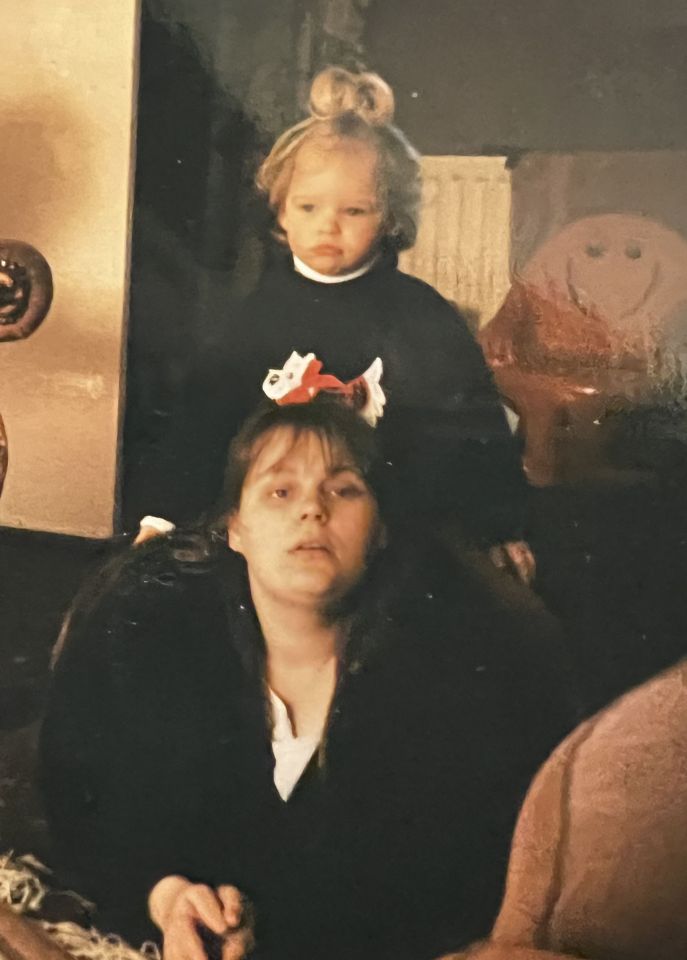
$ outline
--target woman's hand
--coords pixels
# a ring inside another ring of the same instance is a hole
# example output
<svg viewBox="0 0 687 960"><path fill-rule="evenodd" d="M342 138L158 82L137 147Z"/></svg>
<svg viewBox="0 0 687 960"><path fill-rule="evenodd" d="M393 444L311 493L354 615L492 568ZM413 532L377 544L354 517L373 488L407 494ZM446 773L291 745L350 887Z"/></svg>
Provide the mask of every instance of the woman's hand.
<svg viewBox="0 0 687 960"><path fill-rule="evenodd" d="M151 916L163 933L163 960L207 960L207 955L203 942L205 930L220 943L222 960L241 960L253 947L252 917L237 887L226 885L215 889L201 884L194 884L182 877L170 876L160 881L151 893L149 902Z"/></svg>

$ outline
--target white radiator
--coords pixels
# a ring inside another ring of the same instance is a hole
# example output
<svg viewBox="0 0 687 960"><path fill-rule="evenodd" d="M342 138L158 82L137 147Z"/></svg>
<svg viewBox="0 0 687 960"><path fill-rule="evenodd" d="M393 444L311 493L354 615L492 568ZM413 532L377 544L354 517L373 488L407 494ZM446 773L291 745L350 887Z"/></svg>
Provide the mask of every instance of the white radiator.
<svg viewBox="0 0 687 960"><path fill-rule="evenodd" d="M424 187L420 229L416 246L400 256L401 269L428 282L444 296L468 312L481 326L488 322L501 305L510 285L511 177L504 157L429 156L422 159Z"/></svg>

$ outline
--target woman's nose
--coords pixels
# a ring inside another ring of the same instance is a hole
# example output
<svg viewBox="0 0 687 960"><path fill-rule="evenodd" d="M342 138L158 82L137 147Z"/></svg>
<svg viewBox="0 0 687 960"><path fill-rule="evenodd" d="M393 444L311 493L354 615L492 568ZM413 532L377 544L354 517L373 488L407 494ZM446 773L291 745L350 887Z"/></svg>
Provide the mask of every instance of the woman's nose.
<svg viewBox="0 0 687 960"><path fill-rule="evenodd" d="M304 499L301 505L301 519L305 520L309 519L324 522L328 516L327 506L323 497L318 495L314 495Z"/></svg>

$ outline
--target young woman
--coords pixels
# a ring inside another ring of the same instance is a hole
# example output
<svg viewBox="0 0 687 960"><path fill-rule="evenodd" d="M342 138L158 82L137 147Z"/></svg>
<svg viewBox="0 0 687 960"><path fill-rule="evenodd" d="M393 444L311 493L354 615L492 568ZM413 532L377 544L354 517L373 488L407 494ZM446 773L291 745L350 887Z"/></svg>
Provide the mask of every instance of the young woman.
<svg viewBox="0 0 687 960"><path fill-rule="evenodd" d="M311 403L265 405L247 422L232 446L225 488L221 543L161 537L127 555L100 579L99 590L77 603L56 669L53 695L43 732L43 769L56 853L67 878L101 906L105 926L134 938L144 932L146 901L164 939L165 960L202 960L206 932L225 938L225 957L242 955L254 937L256 957L428 960L486 934L498 908L512 827L523 792L536 768L571 724L566 688L553 647L540 648L521 624L433 542L404 544L384 516L390 467L378 454L375 431L339 398L322 393Z"/></svg>

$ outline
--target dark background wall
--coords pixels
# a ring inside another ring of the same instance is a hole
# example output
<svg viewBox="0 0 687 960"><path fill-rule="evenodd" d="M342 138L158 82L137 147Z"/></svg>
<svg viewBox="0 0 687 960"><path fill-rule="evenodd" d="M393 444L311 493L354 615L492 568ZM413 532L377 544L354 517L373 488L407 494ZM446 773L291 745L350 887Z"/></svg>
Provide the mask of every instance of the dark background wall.
<svg viewBox="0 0 687 960"><path fill-rule="evenodd" d="M669 148L687 143L687 116L683 108L687 86L687 63L684 53L687 36L687 6L680 0L512 0L430 0L424 3L379 1L370 3L365 40L371 63L393 84L399 99L398 120L425 153L482 152L486 149L571 151Z"/></svg>

